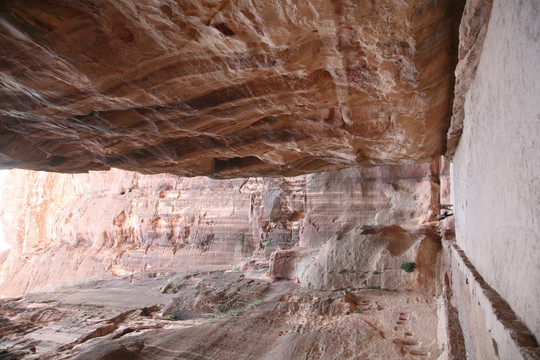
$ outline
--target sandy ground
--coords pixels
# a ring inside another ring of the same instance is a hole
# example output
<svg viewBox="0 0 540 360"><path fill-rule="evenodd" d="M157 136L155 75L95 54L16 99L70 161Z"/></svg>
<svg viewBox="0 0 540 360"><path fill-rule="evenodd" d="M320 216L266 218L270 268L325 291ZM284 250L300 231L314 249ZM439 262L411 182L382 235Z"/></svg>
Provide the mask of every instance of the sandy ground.
<svg viewBox="0 0 540 360"><path fill-rule="evenodd" d="M540 112L540 1L518 1L495 0L481 58L476 77L467 95L465 109L464 131L454 159L452 171L453 197L456 213L456 230L458 243L488 283L506 299L512 308L538 339L540 335L540 308L537 301L540 296L540 249L539 245L540 223Z"/></svg>

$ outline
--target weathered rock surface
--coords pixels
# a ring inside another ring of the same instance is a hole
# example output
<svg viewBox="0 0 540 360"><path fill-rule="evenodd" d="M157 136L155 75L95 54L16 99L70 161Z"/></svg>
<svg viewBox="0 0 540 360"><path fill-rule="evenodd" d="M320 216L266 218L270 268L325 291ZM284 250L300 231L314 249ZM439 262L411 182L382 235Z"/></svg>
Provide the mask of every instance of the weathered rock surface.
<svg viewBox="0 0 540 360"><path fill-rule="evenodd" d="M538 138L540 131L540 44L540 5L537 1L529 0L516 3L497 0L493 2L489 22L483 26L485 34L482 53L478 56L476 73L464 97L464 131L453 161L453 193L455 209L460 215L455 218L458 245L462 248L485 282L501 295L536 337L540 341L540 312L537 307L540 296L540 249L539 245L540 221L540 145ZM478 316L485 317L488 330L492 320L479 312ZM478 331L472 330L472 334L479 335Z"/></svg>
<svg viewBox="0 0 540 360"><path fill-rule="evenodd" d="M435 164L351 169L292 178L253 178L241 180L214 180L207 178L182 178L170 175L146 175L118 170L85 174L60 174L14 170L5 178L0 196L3 204L0 213L6 239L12 248L0 268L1 296L14 296L41 288L51 289L63 283L163 269L207 265L223 265L236 264L251 256L268 258L274 250L292 248L296 246L315 248L325 243L336 234L344 234L358 225L387 225L399 223L403 226L413 226L430 221L430 205L438 201L437 168Z"/></svg>
<svg viewBox="0 0 540 360"><path fill-rule="evenodd" d="M158 1L101 1L53 2L36 0L1 2L0 11L0 166L76 173L112 167L148 173L171 173L188 176L209 175L221 178L274 174L291 176L367 164L400 164L430 161L444 152L446 131L449 125L457 49L457 27L464 1L351 1L347 0L287 1L224 1L220 0Z"/></svg>
<svg viewBox="0 0 540 360"><path fill-rule="evenodd" d="M334 236L318 249L297 248L283 251L277 251L274 255L275 259L270 270L270 275L277 278L293 279L298 281L308 288L330 290L353 288L375 288L387 291L410 290L435 295L437 290L440 245L440 236L431 227L425 226L407 229L394 225L388 226L370 226L356 228L344 234ZM401 269L402 263L415 263L415 270L410 273Z"/></svg>
<svg viewBox="0 0 540 360"><path fill-rule="evenodd" d="M455 72L456 80L453 104L451 123L447 136L447 146L446 157L451 160L455 153L463 130L465 114L464 108L467 94L471 85L474 81L482 52L492 8L493 0L470 0L466 2L459 29L459 42L458 61Z"/></svg>
<svg viewBox="0 0 540 360"><path fill-rule="evenodd" d="M178 274L174 276L158 277L130 281L126 279L95 282L80 286L65 288L54 293L40 293L0 302L1 337L0 356L30 359L227 359L367 359L372 358L401 359L405 356L423 359L436 359L438 354L435 304L432 298L404 291L386 292L378 290L340 291L322 291L314 292L287 281L272 282L264 274L264 272L223 272ZM175 313L184 315L186 308L193 310L198 304L201 314L188 320L176 321ZM176 282L178 292L163 294L158 285L170 284Z"/></svg>

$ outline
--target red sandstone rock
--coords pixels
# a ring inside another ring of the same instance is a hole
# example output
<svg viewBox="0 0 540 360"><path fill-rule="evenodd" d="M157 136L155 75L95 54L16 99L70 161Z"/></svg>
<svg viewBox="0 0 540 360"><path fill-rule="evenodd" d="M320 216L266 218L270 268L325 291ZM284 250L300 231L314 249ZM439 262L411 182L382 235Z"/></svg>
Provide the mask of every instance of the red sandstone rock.
<svg viewBox="0 0 540 360"><path fill-rule="evenodd" d="M360 228L355 228L348 232L331 238L318 249L307 249L299 248L275 252L270 274L272 277L299 280L305 287L326 290L331 290L351 288L355 289L376 288L388 291L418 291L436 295L438 258L440 247L440 238L431 227L424 226L407 229L394 225L389 226L371 226ZM405 262L414 262L417 268L410 274L399 268Z"/></svg>
<svg viewBox="0 0 540 360"><path fill-rule="evenodd" d="M216 272L153 278L130 281L123 279L96 282L62 289L54 293L43 293L28 295L20 299L0 301L0 328L2 356L7 357L90 359L198 359L202 358L251 360L256 359L350 359L382 356L386 359L403 359L404 355L412 356L422 354L424 358L433 359L437 357L436 332L436 304L432 298L406 292L382 292L374 290L348 292L338 291L310 291L288 281L271 281L260 273L229 273ZM178 292L166 294L159 292L158 286L171 281L178 285ZM182 318L183 314L190 314L181 321L175 321L176 315ZM40 312L50 316L37 316Z"/></svg>
<svg viewBox="0 0 540 360"><path fill-rule="evenodd" d="M220 1L144 2L120 1L54 2L36 0L2 2L0 9L0 106L0 166L76 173L112 167L148 173L172 173L186 176L207 175L223 178L277 174L289 176L361 165L400 164L430 161L443 152L449 120L457 50L453 29L459 20L462 1L426 1L354 2L349 0L224 2Z"/></svg>
<svg viewBox="0 0 540 360"><path fill-rule="evenodd" d="M181 178L170 175L145 175L117 170L72 175L12 170L3 185L0 219L3 223L5 236L12 248L6 259L0 263L0 293L4 296L14 296L38 289L52 289L62 284L91 279L203 265L250 266L245 261L254 256L263 259L279 248L288 249L298 245L307 248L317 248L337 234L345 234L357 225L380 225L399 224L413 226L429 221L429 206L439 194L434 179L438 171L429 164L409 166L377 167L366 169L351 169L292 178L253 178L242 180L213 180L206 178Z"/></svg>
<svg viewBox="0 0 540 360"><path fill-rule="evenodd" d="M303 248L295 247L297 248L283 250L279 249L272 254L272 260L270 264L269 275L270 277L278 279L285 279L299 281L298 276L299 268L303 262L305 262L308 257L317 255L318 251L317 249Z"/></svg>

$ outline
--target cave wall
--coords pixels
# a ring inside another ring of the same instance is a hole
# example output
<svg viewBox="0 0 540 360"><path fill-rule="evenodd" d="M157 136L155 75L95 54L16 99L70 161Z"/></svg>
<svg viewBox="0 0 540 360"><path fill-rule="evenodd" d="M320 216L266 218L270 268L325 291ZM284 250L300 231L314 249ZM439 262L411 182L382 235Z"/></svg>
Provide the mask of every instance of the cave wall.
<svg viewBox="0 0 540 360"><path fill-rule="evenodd" d="M517 316L538 339L540 335L540 313L537 308L540 295L540 254L538 244L540 204L540 145L538 141L540 126L540 32L540 7L537 1L510 2L494 0L477 72L466 95L465 107L464 130L454 158L452 171L454 204L456 211L456 226L457 242L483 279L506 300ZM462 319L464 330L480 339L484 336L489 340L494 335L491 331L494 321L487 310L485 335L481 335L467 316ZM466 303L469 296L475 298L474 291L466 290L459 298ZM473 355L475 350L474 344L470 344L469 349ZM503 317L512 315L498 312L498 316Z"/></svg>
<svg viewBox="0 0 540 360"><path fill-rule="evenodd" d="M395 224L414 226L428 221L431 214L430 205L438 201L437 164L428 164L344 170L291 178L255 178L232 180L213 180L207 177L185 178L169 175L147 175L119 170L81 174L64 174L11 170L2 187L3 204L0 213L6 239L12 247L0 270L3 297L95 278L205 265L232 265L250 257L267 259L274 250L297 247L317 248L336 234L344 234L358 226Z"/></svg>
<svg viewBox="0 0 540 360"><path fill-rule="evenodd" d="M118 168L146 173L170 173L186 176L209 175L220 178L278 175L292 176L362 165L404 164L429 162L444 152L446 131L449 126L457 49L456 32L464 1L356 1L344 0L288 1L282 0L232 1L222 0L154 1L99 1L53 2L41 0L23 1L9 0L0 5L0 167L69 172Z"/></svg>

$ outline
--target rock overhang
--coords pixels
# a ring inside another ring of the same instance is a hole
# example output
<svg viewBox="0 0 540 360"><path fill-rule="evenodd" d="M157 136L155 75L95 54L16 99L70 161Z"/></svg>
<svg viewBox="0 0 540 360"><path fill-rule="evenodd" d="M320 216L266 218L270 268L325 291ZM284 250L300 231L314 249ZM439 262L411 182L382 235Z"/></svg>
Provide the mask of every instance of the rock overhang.
<svg viewBox="0 0 540 360"><path fill-rule="evenodd" d="M0 166L64 172L82 172L113 167L147 173L171 173L186 176L208 175L218 178L285 175L290 176L363 165L406 164L429 161L445 152L445 138L450 119L457 49L456 29L462 6L450 1L355 2L345 1L236 1L128 2L83 2L56 4L37 0L30 2L9 1L0 6L1 77L0 88Z"/></svg>

